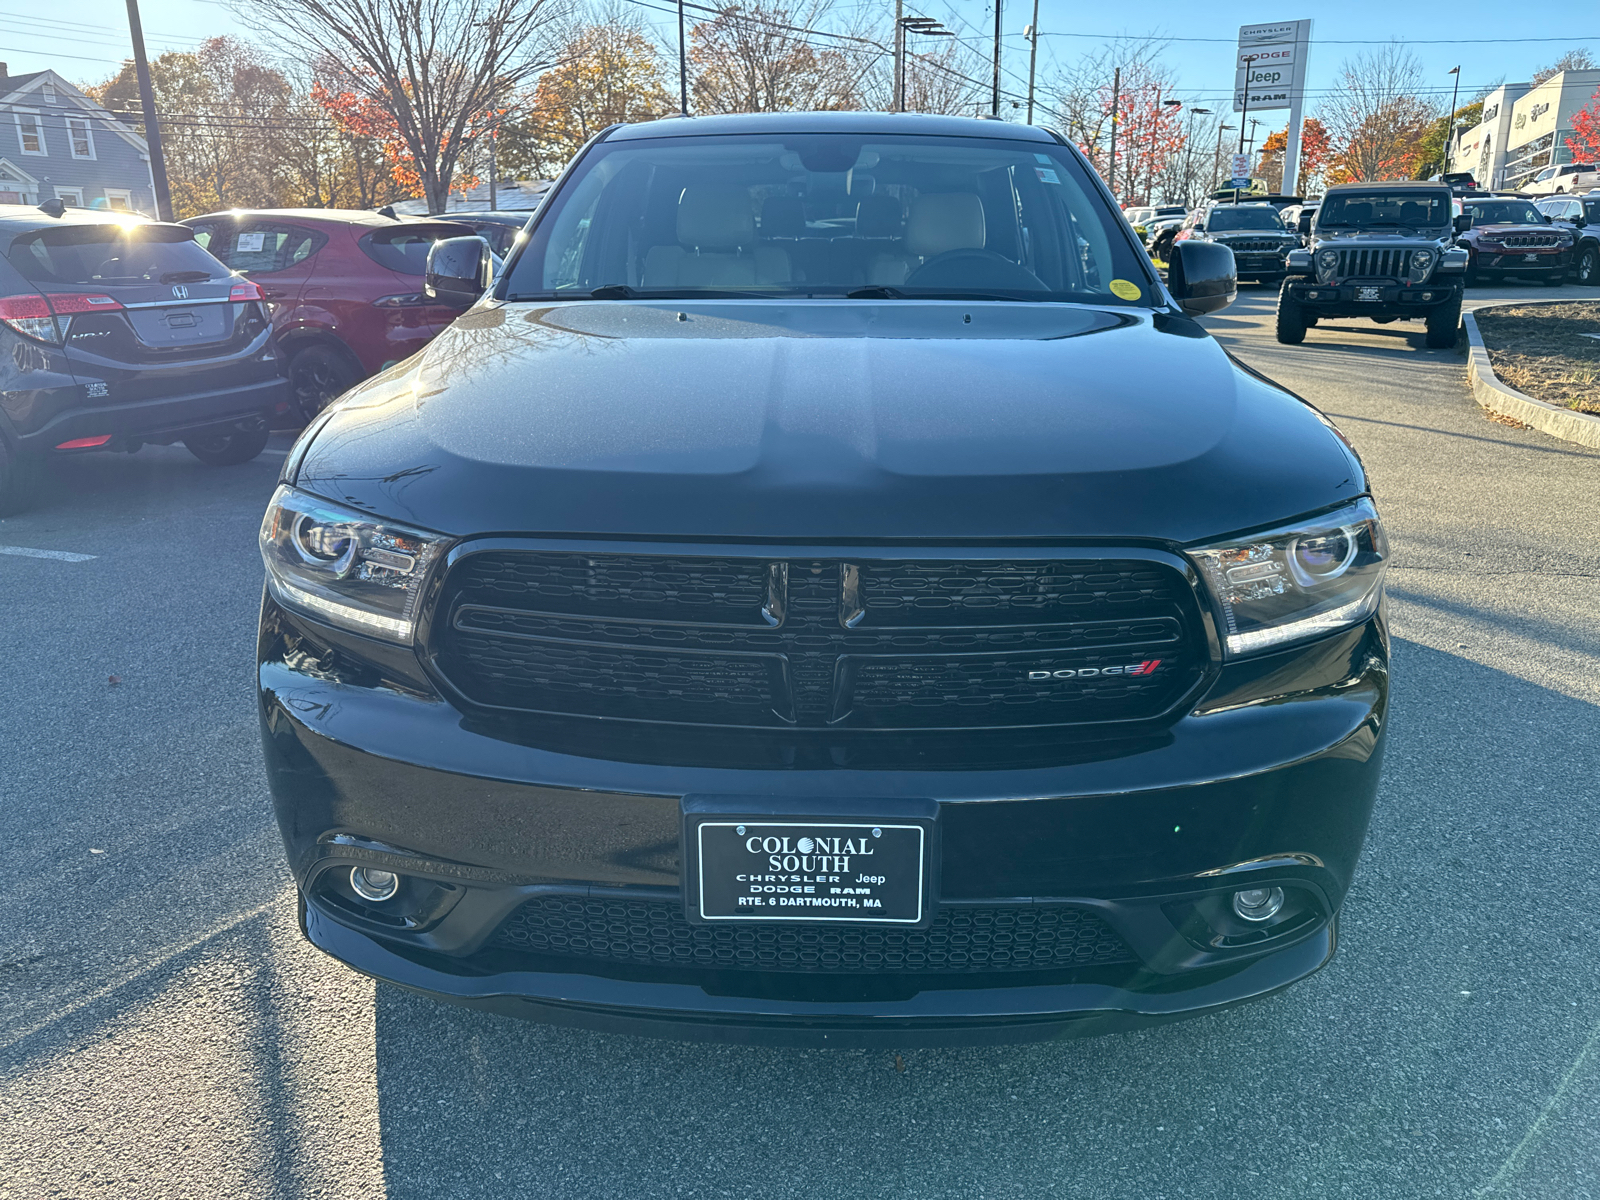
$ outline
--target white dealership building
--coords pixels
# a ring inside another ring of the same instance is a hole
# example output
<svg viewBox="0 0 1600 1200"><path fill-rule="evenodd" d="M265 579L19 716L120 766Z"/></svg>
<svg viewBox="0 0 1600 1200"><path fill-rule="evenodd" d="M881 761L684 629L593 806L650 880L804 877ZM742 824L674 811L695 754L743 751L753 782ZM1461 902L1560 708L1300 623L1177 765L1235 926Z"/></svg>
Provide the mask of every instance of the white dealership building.
<svg viewBox="0 0 1600 1200"><path fill-rule="evenodd" d="M1471 171L1484 187L1515 189L1548 165L1573 161L1573 154L1566 144L1572 116L1590 104L1600 89L1600 70L1564 70L1536 87L1526 83L1501 85L1484 100L1482 121L1474 128L1462 131L1451 149L1450 171Z"/></svg>

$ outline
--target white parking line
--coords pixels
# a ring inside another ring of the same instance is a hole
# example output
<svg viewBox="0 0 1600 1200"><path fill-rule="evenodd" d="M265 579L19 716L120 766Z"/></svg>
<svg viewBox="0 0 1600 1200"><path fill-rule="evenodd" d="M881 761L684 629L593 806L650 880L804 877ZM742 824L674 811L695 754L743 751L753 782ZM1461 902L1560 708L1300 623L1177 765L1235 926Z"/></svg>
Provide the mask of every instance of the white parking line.
<svg viewBox="0 0 1600 1200"><path fill-rule="evenodd" d="M74 562L90 561L98 556L70 552L0 545L0 554Z"/></svg>

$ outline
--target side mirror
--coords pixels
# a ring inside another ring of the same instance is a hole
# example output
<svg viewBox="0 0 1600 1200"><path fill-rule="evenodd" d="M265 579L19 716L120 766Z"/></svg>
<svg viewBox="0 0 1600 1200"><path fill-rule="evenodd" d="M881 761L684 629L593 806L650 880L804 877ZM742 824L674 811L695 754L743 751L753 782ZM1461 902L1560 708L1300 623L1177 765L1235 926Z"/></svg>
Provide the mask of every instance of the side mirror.
<svg viewBox="0 0 1600 1200"><path fill-rule="evenodd" d="M1453 221L1453 228L1456 233L1463 233L1467 231L1471 228L1473 218L1468 214L1462 214L1455 217Z"/></svg>
<svg viewBox="0 0 1600 1200"><path fill-rule="evenodd" d="M1232 250L1217 242L1185 240L1174 244L1168 270L1168 289L1187 315L1198 316L1220 310L1235 300L1237 292L1236 266Z"/></svg>
<svg viewBox="0 0 1600 1200"><path fill-rule="evenodd" d="M468 307L477 301L492 282L493 255L487 240L478 236L464 236L437 241L430 247L426 261L424 280L424 293L428 298Z"/></svg>
<svg viewBox="0 0 1600 1200"><path fill-rule="evenodd" d="M1577 228L1584 228L1587 224L1585 217L1580 213L1570 217L1570 223Z"/></svg>
<svg viewBox="0 0 1600 1200"><path fill-rule="evenodd" d="M1307 237L1311 231L1312 219L1312 214L1301 214L1298 219L1297 229L1300 234Z"/></svg>

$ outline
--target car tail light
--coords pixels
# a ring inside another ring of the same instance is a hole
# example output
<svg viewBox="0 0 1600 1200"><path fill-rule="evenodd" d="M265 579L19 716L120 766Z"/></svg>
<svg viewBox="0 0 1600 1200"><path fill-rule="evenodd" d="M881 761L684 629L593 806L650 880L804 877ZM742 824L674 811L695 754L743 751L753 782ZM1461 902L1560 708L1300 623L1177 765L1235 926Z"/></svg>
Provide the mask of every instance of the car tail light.
<svg viewBox="0 0 1600 1200"><path fill-rule="evenodd" d="M86 449L102 447L110 442L112 435L101 435L97 436L74 439L58 444L54 449L61 450Z"/></svg>
<svg viewBox="0 0 1600 1200"><path fill-rule="evenodd" d="M266 299L264 291L259 284L248 281L236 282L231 286L229 300L233 302L261 301Z"/></svg>
<svg viewBox="0 0 1600 1200"><path fill-rule="evenodd" d="M48 303L44 296L35 293L0 297L0 322L17 332L32 339L59 345L60 336Z"/></svg>
<svg viewBox="0 0 1600 1200"><path fill-rule="evenodd" d="M66 294L53 293L46 296L52 310L58 315L67 316L96 312L122 310L124 306L112 297L100 294L65 293Z"/></svg>

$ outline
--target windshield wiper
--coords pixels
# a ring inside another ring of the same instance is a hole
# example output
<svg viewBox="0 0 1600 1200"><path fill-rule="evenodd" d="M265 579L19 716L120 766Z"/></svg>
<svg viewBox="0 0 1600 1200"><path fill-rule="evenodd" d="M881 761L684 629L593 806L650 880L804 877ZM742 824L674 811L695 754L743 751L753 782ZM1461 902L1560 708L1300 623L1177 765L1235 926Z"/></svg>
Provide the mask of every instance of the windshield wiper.
<svg viewBox="0 0 1600 1200"><path fill-rule="evenodd" d="M905 299L1038 302L1049 297L1042 296L1037 298L976 291L909 291L889 286L874 285L851 290L845 293L846 299Z"/></svg>

